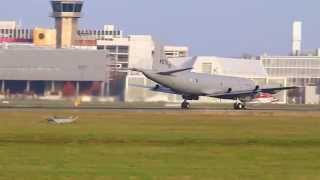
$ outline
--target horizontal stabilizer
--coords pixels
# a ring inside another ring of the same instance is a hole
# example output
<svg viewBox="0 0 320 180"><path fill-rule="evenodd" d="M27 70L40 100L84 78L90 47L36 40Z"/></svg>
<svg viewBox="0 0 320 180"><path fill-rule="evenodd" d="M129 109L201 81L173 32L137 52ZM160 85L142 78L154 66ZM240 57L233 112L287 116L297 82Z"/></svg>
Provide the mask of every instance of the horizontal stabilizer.
<svg viewBox="0 0 320 180"><path fill-rule="evenodd" d="M169 75L180 72L187 71L192 69L194 68L189 67L191 68L187 68L174 70L163 72L158 72L158 74L163 75Z"/></svg>

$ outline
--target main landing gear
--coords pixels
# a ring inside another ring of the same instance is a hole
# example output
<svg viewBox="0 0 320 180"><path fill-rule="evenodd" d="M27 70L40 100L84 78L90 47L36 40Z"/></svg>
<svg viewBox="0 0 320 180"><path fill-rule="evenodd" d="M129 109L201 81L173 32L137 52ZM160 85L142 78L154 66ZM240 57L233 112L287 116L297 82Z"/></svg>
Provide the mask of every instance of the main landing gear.
<svg viewBox="0 0 320 180"><path fill-rule="evenodd" d="M246 109L246 105L245 102L240 102L236 101L238 102L234 103L234 109L237 110L245 110Z"/></svg>
<svg viewBox="0 0 320 180"><path fill-rule="evenodd" d="M181 109L190 109L191 106L189 102L186 101L188 100L184 100L181 105Z"/></svg>

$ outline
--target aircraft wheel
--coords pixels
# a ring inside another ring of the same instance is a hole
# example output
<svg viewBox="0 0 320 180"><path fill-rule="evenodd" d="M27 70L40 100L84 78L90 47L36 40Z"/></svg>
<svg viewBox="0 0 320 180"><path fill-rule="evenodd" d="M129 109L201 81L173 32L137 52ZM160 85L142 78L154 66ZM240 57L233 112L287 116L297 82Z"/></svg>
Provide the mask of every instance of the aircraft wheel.
<svg viewBox="0 0 320 180"><path fill-rule="evenodd" d="M242 110L246 109L246 105L243 103L235 103L234 105L234 109L238 110Z"/></svg>
<svg viewBox="0 0 320 180"><path fill-rule="evenodd" d="M241 110L242 108L243 110L244 106L242 103L238 103L237 108Z"/></svg>
<svg viewBox="0 0 320 180"><path fill-rule="evenodd" d="M181 109L190 109L191 106L190 103L189 103L185 101L181 104Z"/></svg>

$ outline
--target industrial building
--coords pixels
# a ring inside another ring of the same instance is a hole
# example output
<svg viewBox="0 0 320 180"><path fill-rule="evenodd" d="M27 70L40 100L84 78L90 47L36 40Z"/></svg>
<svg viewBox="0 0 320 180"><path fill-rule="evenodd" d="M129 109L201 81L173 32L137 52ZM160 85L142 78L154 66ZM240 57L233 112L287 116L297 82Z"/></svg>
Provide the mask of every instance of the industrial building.
<svg viewBox="0 0 320 180"><path fill-rule="evenodd" d="M281 102L295 104L320 104L320 93L319 89L320 81L320 50L318 49L312 52L304 52L302 49L302 22L297 21L293 23L292 36L292 51L289 56L281 56L263 55L258 58L261 60L266 71L268 75L268 83L276 83L281 84L284 86L295 86L302 87L298 89L282 93L277 96L281 99Z"/></svg>
<svg viewBox="0 0 320 180"><path fill-rule="evenodd" d="M1 94L12 98L24 95L27 96L40 97L44 96L51 97L72 97L81 95L100 96L104 96L105 94L106 73L105 68L107 64L104 54L96 51L72 50L68 50L62 49L58 50L29 47L23 46L22 50L16 46L8 47L5 49L0 49L1 63L0 69L1 85Z"/></svg>

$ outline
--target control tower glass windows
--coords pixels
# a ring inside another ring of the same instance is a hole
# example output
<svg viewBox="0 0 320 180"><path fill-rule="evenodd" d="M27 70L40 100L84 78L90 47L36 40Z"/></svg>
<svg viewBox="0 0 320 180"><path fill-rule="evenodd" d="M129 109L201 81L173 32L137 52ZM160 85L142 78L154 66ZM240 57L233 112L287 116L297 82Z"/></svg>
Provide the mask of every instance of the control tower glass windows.
<svg viewBox="0 0 320 180"><path fill-rule="evenodd" d="M74 12L74 4L65 3L64 5L63 3L63 12Z"/></svg>
<svg viewBox="0 0 320 180"><path fill-rule="evenodd" d="M82 8L82 5L84 4L75 4L75 12L81 12Z"/></svg>
<svg viewBox="0 0 320 180"><path fill-rule="evenodd" d="M62 12L62 10L61 3L59 2L52 2L52 7L54 12Z"/></svg>
<svg viewBox="0 0 320 180"><path fill-rule="evenodd" d="M80 13L82 9L83 5L82 3L65 3L53 1L52 3L51 1L52 7L54 12L76 12Z"/></svg>

